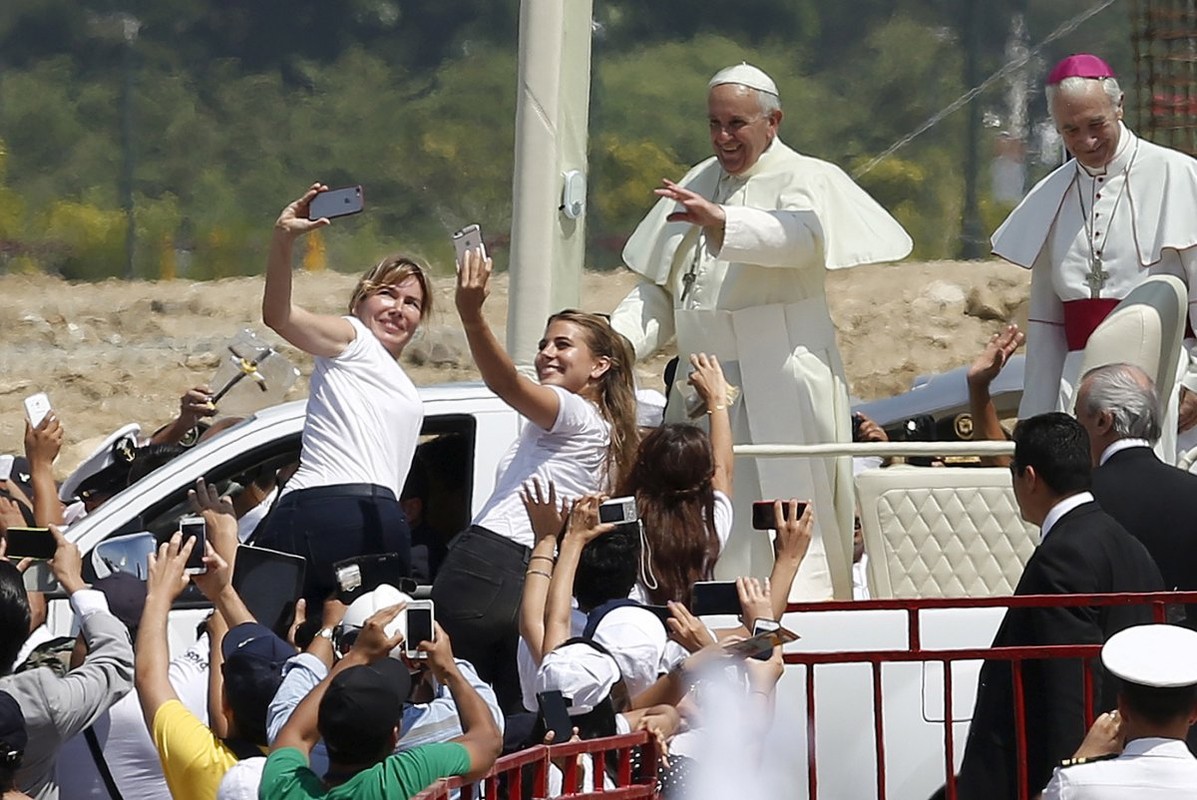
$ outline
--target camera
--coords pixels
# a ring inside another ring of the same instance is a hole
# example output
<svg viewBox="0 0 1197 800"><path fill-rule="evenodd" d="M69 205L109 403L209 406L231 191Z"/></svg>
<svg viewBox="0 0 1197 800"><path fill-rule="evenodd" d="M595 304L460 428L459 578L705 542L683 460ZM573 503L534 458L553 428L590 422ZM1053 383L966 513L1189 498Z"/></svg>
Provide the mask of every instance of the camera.
<svg viewBox="0 0 1197 800"><path fill-rule="evenodd" d="M613 498L602 503L599 508L599 523L613 523L617 525L632 524L637 523L639 519L637 506L635 497L631 496Z"/></svg>

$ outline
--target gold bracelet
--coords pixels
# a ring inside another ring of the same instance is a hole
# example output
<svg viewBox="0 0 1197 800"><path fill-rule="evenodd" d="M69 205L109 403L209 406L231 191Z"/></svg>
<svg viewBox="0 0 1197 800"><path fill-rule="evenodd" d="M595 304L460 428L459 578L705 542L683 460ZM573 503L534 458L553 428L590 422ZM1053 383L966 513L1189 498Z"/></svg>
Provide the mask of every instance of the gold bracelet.
<svg viewBox="0 0 1197 800"><path fill-rule="evenodd" d="M711 415L715 411L726 410L728 405L722 404L721 405L717 405L712 408L708 409L706 412L707 415Z"/></svg>
<svg viewBox="0 0 1197 800"><path fill-rule="evenodd" d="M543 555L532 555L529 560L535 560L539 559L548 561L550 563L555 563L555 558Z"/></svg>
<svg viewBox="0 0 1197 800"><path fill-rule="evenodd" d="M551 579L551 574L547 572L540 570L533 570L531 569L526 571L526 575L539 575Z"/></svg>

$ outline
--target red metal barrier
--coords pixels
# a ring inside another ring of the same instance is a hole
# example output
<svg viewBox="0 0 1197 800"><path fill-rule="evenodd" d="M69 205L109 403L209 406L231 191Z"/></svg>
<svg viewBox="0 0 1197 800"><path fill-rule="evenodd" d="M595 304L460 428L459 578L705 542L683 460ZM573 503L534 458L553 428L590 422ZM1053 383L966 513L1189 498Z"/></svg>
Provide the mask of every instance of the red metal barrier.
<svg viewBox="0 0 1197 800"><path fill-rule="evenodd" d="M555 745L539 745L500 758L486 775L475 784L459 778L443 779L415 796L412 800L448 800L454 790L460 789L462 800L470 800L476 796L482 800L493 800L500 796L500 784L506 788L504 796L510 800L539 800L548 796L548 779L550 764L555 762L563 766L563 786L578 786L578 756L590 756L598 767L593 773L600 776L603 772L602 765L608 753L613 753L617 765L613 777L614 788L575 792L564 791L556 797L578 800L601 798L605 800L632 800L656 798L657 761L659 756L656 738L644 731L637 731L630 734ZM637 747L642 750L643 775L632 776L632 751ZM530 795L524 791L530 787Z"/></svg>
<svg viewBox="0 0 1197 800"><path fill-rule="evenodd" d="M1019 800L1026 800L1026 750L1025 705L1022 670L1025 660L1084 659L1085 725L1091 724L1094 716L1092 665L1100 652L1101 644L990 648L930 649L922 647L920 611L998 607L1078 607L1133 605L1151 606L1155 622L1166 622L1168 606L1197 603L1197 592L1164 592L1087 595L1039 595L975 598L844 601L790 604L786 613L815 613L853 611L901 611L907 614L907 648L901 649L841 652L787 652L784 657L786 664L805 667L807 742L807 779L809 800L817 799L815 669L824 665L871 664L878 800L886 800L884 723L881 678L882 664L908 662L941 663L944 671L944 729L946 800L956 800L952 707L953 693L951 664L961 661L1003 660L1012 662L1012 668L1019 774ZM789 623L801 632L801 624Z"/></svg>

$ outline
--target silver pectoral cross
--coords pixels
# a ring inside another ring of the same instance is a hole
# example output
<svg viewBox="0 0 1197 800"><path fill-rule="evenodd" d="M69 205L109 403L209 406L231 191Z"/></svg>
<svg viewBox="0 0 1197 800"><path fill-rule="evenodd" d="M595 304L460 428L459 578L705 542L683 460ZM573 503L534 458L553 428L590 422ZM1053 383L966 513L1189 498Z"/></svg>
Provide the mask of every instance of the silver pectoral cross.
<svg viewBox="0 0 1197 800"><path fill-rule="evenodd" d="M1091 267L1085 278L1085 282L1088 286L1091 294L1091 298L1095 299L1100 296L1100 291L1104 286L1107 280L1110 276L1109 273L1103 270L1100 258L1095 257L1091 259Z"/></svg>

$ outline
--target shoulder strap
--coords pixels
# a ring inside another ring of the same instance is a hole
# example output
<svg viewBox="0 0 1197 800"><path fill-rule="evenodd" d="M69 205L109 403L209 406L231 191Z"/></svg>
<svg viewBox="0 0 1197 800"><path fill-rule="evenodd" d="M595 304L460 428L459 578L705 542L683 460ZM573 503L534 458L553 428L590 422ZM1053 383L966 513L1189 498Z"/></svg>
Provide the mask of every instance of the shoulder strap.
<svg viewBox="0 0 1197 800"><path fill-rule="evenodd" d="M100 776L111 799L116 800L124 800L118 788L104 756L97 735L94 730L94 726L84 729L84 736Z"/></svg>

